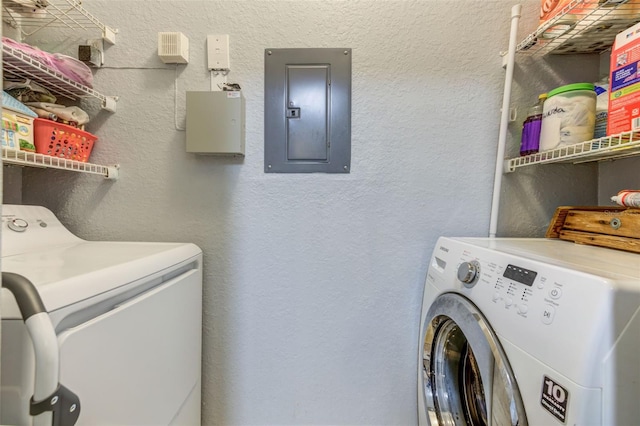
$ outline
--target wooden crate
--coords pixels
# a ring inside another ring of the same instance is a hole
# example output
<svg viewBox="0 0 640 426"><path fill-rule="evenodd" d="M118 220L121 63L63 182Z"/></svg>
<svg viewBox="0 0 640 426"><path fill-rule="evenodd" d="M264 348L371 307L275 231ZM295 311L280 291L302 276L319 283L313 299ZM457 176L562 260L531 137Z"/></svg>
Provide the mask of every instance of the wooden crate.
<svg viewBox="0 0 640 426"><path fill-rule="evenodd" d="M557 208L545 235L548 238L557 238L581 244L593 245L640 253L640 209L614 206L562 206Z"/></svg>

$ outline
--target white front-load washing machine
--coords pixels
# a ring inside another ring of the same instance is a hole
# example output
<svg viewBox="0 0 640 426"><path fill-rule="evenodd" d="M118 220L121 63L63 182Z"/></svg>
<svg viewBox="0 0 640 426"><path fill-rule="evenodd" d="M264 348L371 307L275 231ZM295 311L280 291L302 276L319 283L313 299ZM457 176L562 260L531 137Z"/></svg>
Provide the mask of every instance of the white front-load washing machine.
<svg viewBox="0 0 640 426"><path fill-rule="evenodd" d="M34 333L26 316L19 297L2 288L1 398L0 425L74 424L59 421L65 412L52 409L61 404L55 387L58 383L75 394L80 401L70 405L78 425L199 425L201 420L202 258L202 251L195 244L183 243L86 241L70 233L50 210L39 206L4 205L2 213L2 261L3 285L7 275L16 276L31 283L50 326L52 337L44 342L48 335ZM41 393L43 383L50 386L55 393Z"/></svg>
<svg viewBox="0 0 640 426"><path fill-rule="evenodd" d="M418 413L420 425L618 425L638 425L640 419L640 255L616 250L575 244L561 240L516 238L441 238L435 246L426 277L421 318L418 363Z"/></svg>

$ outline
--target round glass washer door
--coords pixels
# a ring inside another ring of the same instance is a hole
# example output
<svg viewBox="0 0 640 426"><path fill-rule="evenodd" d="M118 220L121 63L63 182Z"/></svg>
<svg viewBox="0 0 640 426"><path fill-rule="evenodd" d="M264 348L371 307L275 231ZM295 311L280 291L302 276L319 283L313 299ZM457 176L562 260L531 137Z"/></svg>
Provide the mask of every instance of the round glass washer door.
<svg viewBox="0 0 640 426"><path fill-rule="evenodd" d="M482 314L474 304L459 294L445 293L437 298L428 310L425 320L422 375L426 410L431 426L447 425L498 426L524 426L528 425L523 404L514 376L504 352L495 334Z"/></svg>

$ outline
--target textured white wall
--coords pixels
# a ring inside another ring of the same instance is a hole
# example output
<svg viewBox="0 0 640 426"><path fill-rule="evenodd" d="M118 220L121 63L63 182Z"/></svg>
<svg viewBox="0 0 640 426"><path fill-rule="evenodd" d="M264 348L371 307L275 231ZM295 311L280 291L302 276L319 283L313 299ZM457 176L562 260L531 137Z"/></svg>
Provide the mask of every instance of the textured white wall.
<svg viewBox="0 0 640 426"><path fill-rule="evenodd" d="M92 162L121 164L121 179L115 183L72 173L31 169L24 172L24 202L51 207L74 232L87 239L170 241L195 241L205 252L204 306L203 417L204 424L411 424L416 422L416 367L418 323L424 278L433 243L439 235L483 236L487 234L504 73L498 52L506 49L511 3L504 0L412 1L90 1L84 6L119 31L117 43L106 51L106 67L96 72L96 85L103 93L120 95L117 114L98 113L89 128L99 135ZM347 175L263 173L263 49L287 47L349 47L353 49L352 172ZM178 122L183 127L185 91L210 88L204 53L206 34L230 33L232 71L227 80L242 85L246 99L246 159L199 157L185 153L185 133L174 129L174 65L163 65L156 56L156 38L159 31L181 31L190 38L190 64L178 67ZM531 25L539 0L525 1ZM42 35L39 44L64 41Z"/></svg>
<svg viewBox="0 0 640 426"><path fill-rule="evenodd" d="M619 191L627 189L640 189L640 176L638 172L640 164L640 159L636 158L608 162L602 162L599 167L598 205L616 205L609 199L614 195L616 195Z"/></svg>

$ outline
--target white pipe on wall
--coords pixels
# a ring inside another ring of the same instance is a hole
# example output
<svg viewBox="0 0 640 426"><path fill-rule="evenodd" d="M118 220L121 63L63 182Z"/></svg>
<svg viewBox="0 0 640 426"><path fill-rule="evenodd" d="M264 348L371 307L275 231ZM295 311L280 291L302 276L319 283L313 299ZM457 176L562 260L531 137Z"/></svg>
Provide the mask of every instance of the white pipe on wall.
<svg viewBox="0 0 640 426"><path fill-rule="evenodd" d="M503 173L503 165L505 154L506 139L509 120L509 110L516 49L518 23L521 16L521 5L514 5L511 11L511 26L510 31L509 46L507 54L506 71L501 118L495 168L494 182L490 222L489 237L494 238L496 235Z"/></svg>

